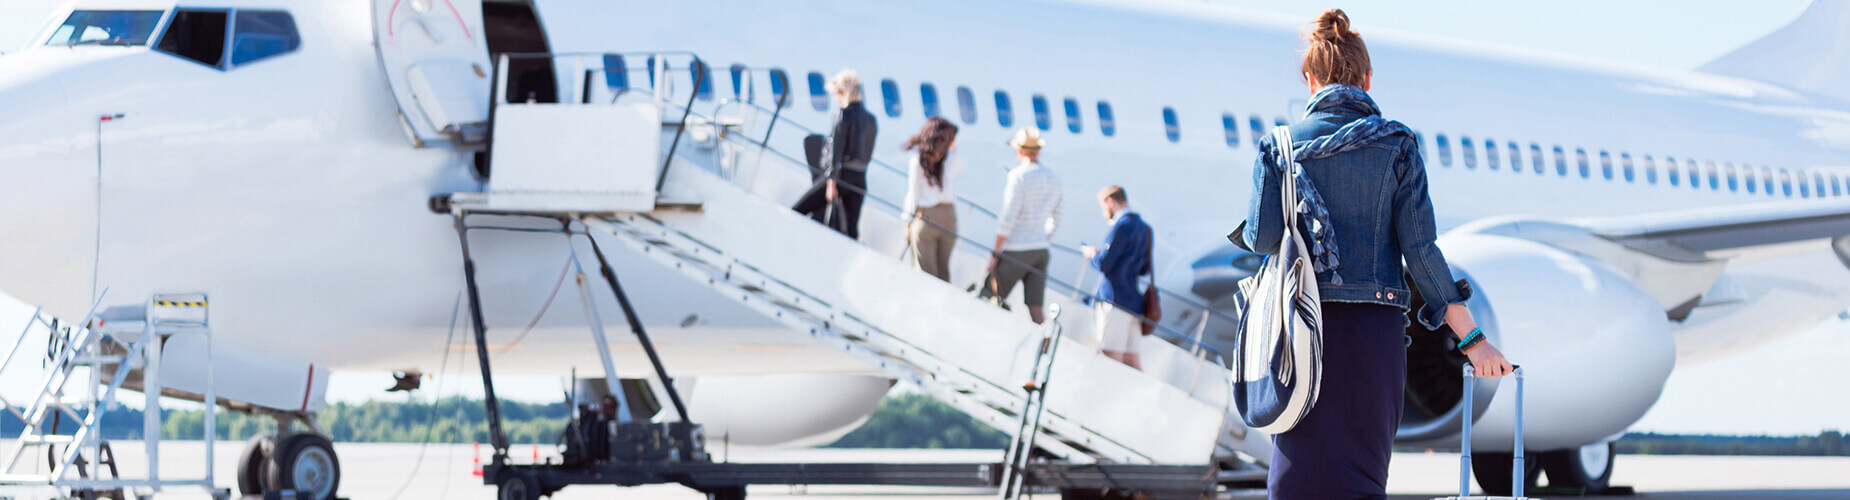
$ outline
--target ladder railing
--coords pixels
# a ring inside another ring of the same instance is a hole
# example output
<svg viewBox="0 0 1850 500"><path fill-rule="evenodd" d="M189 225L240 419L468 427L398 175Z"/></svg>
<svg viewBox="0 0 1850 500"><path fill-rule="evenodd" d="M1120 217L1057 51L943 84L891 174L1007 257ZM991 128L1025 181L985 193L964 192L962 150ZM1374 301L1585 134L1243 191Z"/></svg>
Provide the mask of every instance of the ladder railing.
<svg viewBox="0 0 1850 500"><path fill-rule="evenodd" d="M1056 304L1050 307L1048 312L1051 323L1042 335L1034 360L1031 379L1023 386L1028 395L1024 402L1019 421L1006 452L999 493L1000 500L1013 500L1020 497L1026 486L1029 461L1039 432L1041 418L1044 413L1047 386L1050 382L1054 358L1059 344L1056 340L1061 334L1058 320L1062 309Z"/></svg>
<svg viewBox="0 0 1850 500"><path fill-rule="evenodd" d="M98 492L122 492L134 487L149 494L170 486L200 486L217 493L212 473L216 420L216 394L213 381L212 340L205 316L205 294L157 294L141 305L140 325L112 319L109 329L102 328L94 307L81 325L67 324L36 309L0 366L0 374L17 367L13 364L32 332L45 332L49 338L46 371L31 401L23 410L0 394L0 404L24 422L0 471L0 486L52 488L66 495L92 495ZM162 479L160 475L160 362L171 337L200 335L204 352L204 429L206 472L203 479ZM142 391L147 395L143 415L143 442L147 449L146 476L138 478L122 478L103 433L103 416L120 406L117 394L138 370ZM28 472L25 466L36 460L27 450L45 448L50 462L43 472ZM59 432L66 418L78 424L67 435ZM105 464L111 477L102 477Z"/></svg>

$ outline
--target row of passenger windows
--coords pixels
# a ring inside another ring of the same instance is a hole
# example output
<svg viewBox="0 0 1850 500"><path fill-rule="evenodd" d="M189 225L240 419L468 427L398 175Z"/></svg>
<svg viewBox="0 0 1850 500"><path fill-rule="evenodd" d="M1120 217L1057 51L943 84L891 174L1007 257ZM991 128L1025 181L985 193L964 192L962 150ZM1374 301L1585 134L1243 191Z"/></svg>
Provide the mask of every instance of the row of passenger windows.
<svg viewBox="0 0 1850 500"><path fill-rule="evenodd" d="M1597 153L1598 177L1608 181L1621 180L1628 183L1664 184L1669 186L1708 190L1806 197L1844 196L1850 189L1850 179L1835 173L1830 174L1743 164L1738 166L1731 162L1717 163L1711 160L1680 159L1666 156L1661 161L1649 154L1635 158L1630 153L1622 152L1615 157L1608 151L1600 149ZM1595 164L1586 148L1574 147L1571 161L1567 149L1555 144L1546 154L1541 144L1532 142L1526 147L1528 163L1523 162L1524 149L1518 142L1483 139L1480 143L1465 135L1457 137L1458 159L1464 169L1476 169L1481 165L1478 150L1482 149L1481 163L1486 170L1497 171L1507 167L1512 173L1522 174L1526 169L1537 175L1546 175L1551 162L1555 174L1564 178L1575 174L1584 179L1594 178ZM1433 136L1432 153L1442 167L1454 166L1453 143L1444 133Z"/></svg>
<svg viewBox="0 0 1850 500"><path fill-rule="evenodd" d="M1701 189L1736 192L1805 197L1843 196L1850 191L1850 176L1739 165L1663 157L1661 175L1658 158L1646 154L1635 159L1630 153L1620 152L1616 159L1606 150L1597 151L1599 174L1603 179ZM1518 142L1483 139L1480 143L1465 135L1457 138L1458 158L1465 169L1476 170L1481 163L1489 171L1508 169L1514 173L1524 173L1524 149ZM1557 176L1568 177L1572 171L1582 178L1592 178L1594 165L1585 148L1575 148L1571 167L1566 149L1558 145L1552 147L1552 163ZM886 117L900 117L904 110L901 86L891 78L880 80L879 104ZM979 122L976 95L968 86L955 88L957 119L968 125ZM812 107L818 111L829 111L832 103L821 72L809 72L807 78ZM1053 111L1047 96L1037 93L1029 97L1035 127L1049 131L1053 125ZM1015 126L1013 102L1007 92L999 89L993 93L996 123L1004 128ZM938 87L928 82L919 84L920 103L926 116L944 117ZM1082 134L1084 109L1079 101L1068 96L1060 101L1068 131ZM1443 167L1454 166L1453 143L1445 134L1437 134L1428 149ZM1241 147L1242 120L1230 112L1221 115L1225 144L1235 148ZM1095 102L1099 129L1104 136L1116 136L1115 117L1109 101ZM1550 160L1538 142L1527 146L1528 169L1536 174L1546 174ZM1257 144L1269 131L1267 120L1255 114L1243 120L1251 144ZM1174 107L1163 107L1164 134L1170 142L1180 141L1180 122ZM770 69L772 96L785 96L788 75L781 69ZM743 96L742 74L749 71L744 65L734 65L731 72L734 96ZM699 88L702 100L711 100L712 85L709 78ZM1269 125L1282 126L1289 123L1282 117L1275 117Z"/></svg>

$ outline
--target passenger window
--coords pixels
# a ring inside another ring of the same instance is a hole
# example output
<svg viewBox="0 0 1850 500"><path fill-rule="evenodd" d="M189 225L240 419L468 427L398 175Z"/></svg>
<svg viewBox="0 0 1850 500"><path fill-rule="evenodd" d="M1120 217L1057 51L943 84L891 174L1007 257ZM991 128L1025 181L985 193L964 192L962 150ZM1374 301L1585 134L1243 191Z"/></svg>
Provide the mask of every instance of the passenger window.
<svg viewBox="0 0 1850 500"><path fill-rule="evenodd" d="M789 97L790 85L787 72L781 68L773 68L769 70L770 80L770 86L774 101L774 106L778 108L788 106L789 102Z"/></svg>
<svg viewBox="0 0 1850 500"><path fill-rule="evenodd" d="M1824 197L1827 190L1824 175L1821 173L1814 173L1816 184L1815 191L1818 197Z"/></svg>
<svg viewBox="0 0 1850 500"><path fill-rule="evenodd" d="M1588 154L1584 148L1575 148L1579 175L1584 179L1589 179L1591 174Z"/></svg>
<svg viewBox="0 0 1850 500"><path fill-rule="evenodd" d="M1555 145L1553 150L1557 173L1560 176L1566 177L1568 174L1568 168L1566 156L1564 148L1559 145Z"/></svg>
<svg viewBox="0 0 1850 500"><path fill-rule="evenodd" d="M1795 175L1801 198L1808 198L1811 194L1810 183L1803 171L1799 171Z"/></svg>
<svg viewBox="0 0 1850 500"><path fill-rule="evenodd" d="M1237 119L1230 113L1224 113L1222 118L1226 144L1230 147L1237 148L1239 144L1240 127Z"/></svg>
<svg viewBox="0 0 1850 500"><path fill-rule="evenodd" d="M1783 168L1779 170L1779 180L1784 196L1789 198L1793 196L1793 190L1791 174L1789 170Z"/></svg>
<svg viewBox="0 0 1850 500"><path fill-rule="evenodd" d="M1460 155L1464 165L1468 169L1475 169L1477 165L1477 158L1473 140L1467 136L1460 136L1459 140L1460 150Z"/></svg>
<svg viewBox="0 0 1850 500"><path fill-rule="evenodd" d="M181 9L176 11L157 45L156 50L212 67L223 69L228 11L221 10L205 10Z"/></svg>
<svg viewBox="0 0 1850 500"><path fill-rule="evenodd" d="M1437 134L1435 140L1441 165L1449 168L1452 164L1450 144L1446 135L1442 134Z"/></svg>
<svg viewBox="0 0 1850 500"><path fill-rule="evenodd" d="M1719 170L1713 161L1708 161L1706 164L1706 175L1708 179L1710 188L1719 191L1721 188L1721 180L1719 174Z"/></svg>
<svg viewBox="0 0 1850 500"><path fill-rule="evenodd" d="M1534 173L1540 175L1545 173L1545 160L1541 146L1537 143L1531 143L1530 148L1530 156L1532 167Z"/></svg>
<svg viewBox="0 0 1850 500"><path fill-rule="evenodd" d="M293 19L289 13L278 11L246 11L240 10L235 13L234 32L232 46L232 65L235 67L291 52L300 46L300 37Z"/></svg>
<svg viewBox="0 0 1850 500"><path fill-rule="evenodd" d="M1600 150L1599 155L1602 171L1602 175L1605 180L1614 180L1614 168L1611 155L1606 150Z"/></svg>
<svg viewBox="0 0 1850 500"><path fill-rule="evenodd" d="M974 93L966 86L959 86L956 90L961 121L966 124L973 124L978 120L977 115L976 106L974 102Z"/></svg>
<svg viewBox="0 0 1850 500"><path fill-rule="evenodd" d="M1506 145L1508 153L1509 166L1512 172L1520 174L1523 170L1520 155L1520 146L1514 142L1508 142Z"/></svg>
<svg viewBox="0 0 1850 500"><path fill-rule="evenodd" d="M930 83L922 83L920 87L922 105L922 109L926 118L941 117L938 95L936 91L935 86Z"/></svg>
<svg viewBox="0 0 1850 500"><path fill-rule="evenodd" d="M821 73L812 71L807 76L812 106L816 111L827 111L829 104L829 98L824 77Z"/></svg>
<svg viewBox="0 0 1850 500"><path fill-rule="evenodd" d="M1727 180L1727 184L1730 192L1739 192L1739 180L1736 168L1732 163L1726 163L1724 166L1724 170Z"/></svg>
<svg viewBox="0 0 1850 500"><path fill-rule="evenodd" d="M1488 170L1499 170L1501 162L1497 142L1493 139L1484 139L1484 146L1486 163Z"/></svg>
<svg viewBox="0 0 1850 500"><path fill-rule="evenodd" d="M1701 180L1700 169L1696 160L1686 160L1685 163L1688 178L1688 182L1691 187L1697 189L1701 189Z"/></svg>
<svg viewBox="0 0 1850 500"><path fill-rule="evenodd" d="M1668 184L1673 187L1679 186L1681 176L1678 164L1673 157L1666 157L1665 162L1665 168Z"/></svg>
<svg viewBox="0 0 1850 500"><path fill-rule="evenodd" d="M1171 107L1165 107L1163 110L1163 116L1165 124L1165 133L1169 141L1173 143L1179 141L1179 126L1177 116L1175 110Z"/></svg>
<svg viewBox="0 0 1850 500"><path fill-rule="evenodd" d="M1257 115L1249 115L1249 126L1251 130L1251 143L1258 144L1261 139L1267 135L1266 128L1262 119Z"/></svg>
<svg viewBox="0 0 1850 500"><path fill-rule="evenodd" d="M1099 117L1100 129L1103 135L1108 137L1115 136L1115 116L1108 102L1102 100L1097 103L1097 110Z"/></svg>
<svg viewBox="0 0 1850 500"><path fill-rule="evenodd" d="M1079 106L1074 98L1068 97L1063 100L1063 107L1066 114L1067 127L1070 132L1077 134L1081 132L1082 128L1082 118Z"/></svg>
<svg viewBox="0 0 1850 500"><path fill-rule="evenodd" d="M1741 166L1742 182L1746 192L1752 194L1758 192L1755 169L1749 165L1744 164Z"/></svg>
<svg viewBox="0 0 1850 500"><path fill-rule="evenodd" d="M1649 155L1644 155L1642 159L1644 165L1645 177L1648 184L1655 185L1657 182L1657 166L1653 157Z"/></svg>
<svg viewBox="0 0 1850 500"><path fill-rule="evenodd" d="M1034 94L1031 98L1032 109L1036 126L1042 131L1050 130L1051 124L1051 119L1048 104L1044 95L1038 94Z"/></svg>
<svg viewBox="0 0 1850 500"><path fill-rule="evenodd" d="M881 87L884 104L885 112L888 117L896 118L900 116L902 111L902 103L900 99L898 86L894 80L890 79L883 79L881 83Z"/></svg>
<svg viewBox="0 0 1850 500"><path fill-rule="evenodd" d="M1013 126L1012 106L1009 96L1005 91L997 90L994 95L997 114L998 125L1004 128L1009 128Z"/></svg>
<svg viewBox="0 0 1850 500"><path fill-rule="evenodd" d="M1777 196L1777 195L1774 185L1774 174L1772 168L1763 166L1761 170L1762 178L1763 180L1764 192L1769 195Z"/></svg>
<svg viewBox="0 0 1850 500"><path fill-rule="evenodd" d="M749 70L744 64L734 63L729 69L731 96L734 99L748 99L750 96L745 95L743 85Z"/></svg>
<svg viewBox="0 0 1850 500"><path fill-rule="evenodd" d="M1633 160L1629 153L1621 153L1621 167L1624 180L1629 183L1635 182L1636 175Z"/></svg>
<svg viewBox="0 0 1850 500"><path fill-rule="evenodd" d="M1843 196L1843 186L1840 182L1840 178L1838 174L1833 174L1830 179L1831 190L1833 196Z"/></svg>
<svg viewBox="0 0 1850 500"><path fill-rule="evenodd" d="M689 75L691 80L697 82L696 89L696 98L702 101L711 101L713 98L713 76L707 64L699 59L695 59L692 67L695 72Z"/></svg>

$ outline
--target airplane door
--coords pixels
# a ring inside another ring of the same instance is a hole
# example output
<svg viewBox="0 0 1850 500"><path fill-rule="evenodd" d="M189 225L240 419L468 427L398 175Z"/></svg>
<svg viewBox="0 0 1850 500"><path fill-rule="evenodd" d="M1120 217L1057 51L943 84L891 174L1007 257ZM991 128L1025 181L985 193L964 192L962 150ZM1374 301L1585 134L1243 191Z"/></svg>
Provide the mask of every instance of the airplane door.
<svg viewBox="0 0 1850 500"><path fill-rule="evenodd" d="M446 145L462 146L481 142L485 136L492 73L482 19L482 6L480 0L373 0L375 40L382 66L409 138L416 146Z"/></svg>

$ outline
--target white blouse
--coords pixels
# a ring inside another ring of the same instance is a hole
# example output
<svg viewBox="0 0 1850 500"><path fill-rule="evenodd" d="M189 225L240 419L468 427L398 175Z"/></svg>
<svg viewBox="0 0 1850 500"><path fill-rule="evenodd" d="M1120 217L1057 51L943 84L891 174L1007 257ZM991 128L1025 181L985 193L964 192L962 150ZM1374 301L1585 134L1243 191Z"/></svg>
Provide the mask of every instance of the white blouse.
<svg viewBox="0 0 1850 500"><path fill-rule="evenodd" d="M944 203L949 203L956 200L952 182L963 174L963 165L954 151L947 155L944 161L940 186L931 186L927 180L923 169L920 154L915 151L910 154L909 163L908 190L902 205L904 214L908 216L921 207L929 207Z"/></svg>

